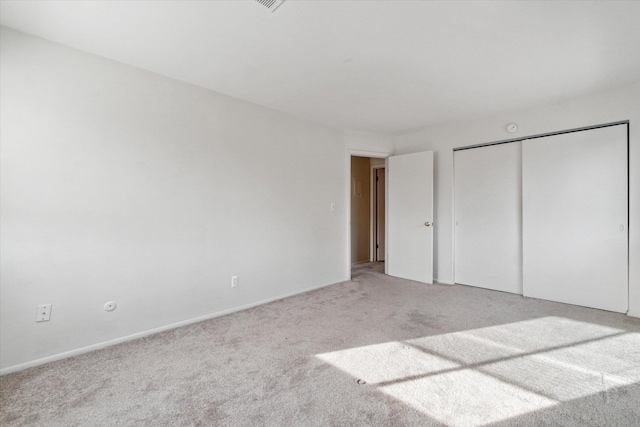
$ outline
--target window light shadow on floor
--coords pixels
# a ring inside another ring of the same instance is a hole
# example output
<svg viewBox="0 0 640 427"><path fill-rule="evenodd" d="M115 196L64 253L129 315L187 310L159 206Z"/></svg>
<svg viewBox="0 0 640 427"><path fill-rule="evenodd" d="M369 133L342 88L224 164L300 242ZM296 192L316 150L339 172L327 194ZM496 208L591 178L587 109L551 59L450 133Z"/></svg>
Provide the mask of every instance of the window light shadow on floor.
<svg viewBox="0 0 640 427"><path fill-rule="evenodd" d="M601 393L605 399L608 390L640 382L640 334L604 326L557 317L546 317L537 319L397 342L390 342L315 355L320 359L431 417L449 426L479 426L506 420L588 396Z"/></svg>

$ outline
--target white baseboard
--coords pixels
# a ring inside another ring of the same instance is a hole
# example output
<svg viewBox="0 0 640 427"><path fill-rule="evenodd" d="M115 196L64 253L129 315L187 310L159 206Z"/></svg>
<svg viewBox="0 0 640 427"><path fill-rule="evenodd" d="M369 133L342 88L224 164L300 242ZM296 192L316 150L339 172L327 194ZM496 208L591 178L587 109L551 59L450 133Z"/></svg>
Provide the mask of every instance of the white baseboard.
<svg viewBox="0 0 640 427"><path fill-rule="evenodd" d="M438 279L434 279L434 283L450 285L454 285L456 283L448 281L443 281Z"/></svg>
<svg viewBox="0 0 640 427"><path fill-rule="evenodd" d="M272 302L307 292L333 285L342 282L336 282L311 287L255 302L205 315L189 319L152 329L106 341L53 355L0 369L0 376L63 359L87 353L114 345L133 340L180 327L241 311ZM348 278L343 281L351 280Z"/></svg>

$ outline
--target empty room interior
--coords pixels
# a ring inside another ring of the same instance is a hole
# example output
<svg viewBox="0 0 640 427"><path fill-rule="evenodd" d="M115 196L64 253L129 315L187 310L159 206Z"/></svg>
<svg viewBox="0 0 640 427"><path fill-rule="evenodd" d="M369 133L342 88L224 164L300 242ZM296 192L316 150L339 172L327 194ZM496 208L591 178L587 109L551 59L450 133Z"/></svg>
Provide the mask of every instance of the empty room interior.
<svg viewBox="0 0 640 427"><path fill-rule="evenodd" d="M189 1L0 1L0 425L7 426L312 426L364 425L485 426L639 426L640 419L640 1L375 1L285 0Z"/></svg>

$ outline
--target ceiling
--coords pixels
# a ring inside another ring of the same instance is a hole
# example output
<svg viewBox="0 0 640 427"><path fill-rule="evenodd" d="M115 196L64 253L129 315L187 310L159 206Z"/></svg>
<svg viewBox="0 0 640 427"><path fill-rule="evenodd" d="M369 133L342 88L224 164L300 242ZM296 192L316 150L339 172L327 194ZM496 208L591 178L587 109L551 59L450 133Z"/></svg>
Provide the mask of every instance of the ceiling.
<svg viewBox="0 0 640 427"><path fill-rule="evenodd" d="M1 24L9 27L339 129L400 135L439 123L473 119L556 102L579 95L627 85L640 79L640 2L594 1L370 1L288 0L273 13L253 0L211 1L0 1Z"/></svg>

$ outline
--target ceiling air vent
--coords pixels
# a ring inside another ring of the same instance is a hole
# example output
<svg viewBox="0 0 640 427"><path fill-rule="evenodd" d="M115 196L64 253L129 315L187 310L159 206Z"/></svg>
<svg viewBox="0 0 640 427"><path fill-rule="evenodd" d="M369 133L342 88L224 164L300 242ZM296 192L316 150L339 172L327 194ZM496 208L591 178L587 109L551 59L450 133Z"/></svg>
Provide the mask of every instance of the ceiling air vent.
<svg viewBox="0 0 640 427"><path fill-rule="evenodd" d="M264 6L273 12L286 0L254 0L258 3Z"/></svg>

